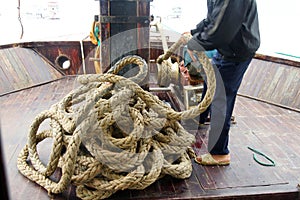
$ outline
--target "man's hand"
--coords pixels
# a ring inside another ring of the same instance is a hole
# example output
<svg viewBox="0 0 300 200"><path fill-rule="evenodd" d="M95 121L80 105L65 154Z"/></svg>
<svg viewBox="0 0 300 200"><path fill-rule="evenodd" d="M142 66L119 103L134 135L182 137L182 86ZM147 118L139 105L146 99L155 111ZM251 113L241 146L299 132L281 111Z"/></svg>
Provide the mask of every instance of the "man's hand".
<svg viewBox="0 0 300 200"><path fill-rule="evenodd" d="M187 44L187 43L192 37L192 36L190 32L185 32L181 34L181 38L180 39L182 44L185 44L183 45Z"/></svg>
<svg viewBox="0 0 300 200"><path fill-rule="evenodd" d="M183 35L191 35L191 32L185 32L183 33L181 34Z"/></svg>

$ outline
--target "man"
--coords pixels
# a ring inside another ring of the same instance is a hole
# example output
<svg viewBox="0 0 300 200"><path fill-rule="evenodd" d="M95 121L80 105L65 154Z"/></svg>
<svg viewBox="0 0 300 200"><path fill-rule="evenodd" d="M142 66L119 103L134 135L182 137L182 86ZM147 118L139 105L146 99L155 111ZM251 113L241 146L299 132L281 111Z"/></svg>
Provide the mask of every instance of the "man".
<svg viewBox="0 0 300 200"><path fill-rule="evenodd" d="M244 75L252 59L260 45L260 38L256 0L207 0L208 13L206 18L198 24L194 30L190 30L193 37L187 44L188 50L191 56L193 50L202 51L217 49L217 53L214 56L212 61L215 67L217 83L216 93L211 106L211 121L208 142L208 149L209 153L197 157L195 161L200 164L207 165L226 165L230 164L230 154L228 146L229 139L230 121L234 107L236 96Z"/></svg>

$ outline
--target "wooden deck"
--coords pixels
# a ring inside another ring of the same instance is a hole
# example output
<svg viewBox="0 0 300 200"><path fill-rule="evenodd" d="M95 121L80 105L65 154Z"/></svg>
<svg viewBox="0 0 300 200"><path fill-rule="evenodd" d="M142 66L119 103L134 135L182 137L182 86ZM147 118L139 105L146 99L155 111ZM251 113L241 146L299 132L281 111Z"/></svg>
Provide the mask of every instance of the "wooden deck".
<svg viewBox="0 0 300 200"><path fill-rule="evenodd" d="M299 62L284 63L278 63L268 60L253 59L245 75L239 91L243 95L249 96L279 105L288 108L292 108L296 109L300 112L300 92L299 88L300 84L300 71Z"/></svg>
<svg viewBox="0 0 300 200"><path fill-rule="evenodd" d="M13 47L0 49L0 58L1 56L0 65L0 94L8 93L14 90L18 90L32 86L42 83L48 82L55 79L61 78L62 74L54 68L52 67L50 63L37 54L34 50L27 48Z"/></svg>
<svg viewBox="0 0 300 200"><path fill-rule="evenodd" d="M144 190L138 191L127 190L118 192L108 199L236 199L300 199L298 184L300 184L300 149L299 145L300 139L300 113L288 110L262 102L239 96L234 113L238 124L232 125L230 145L232 160L230 166L222 167L206 167L198 165L193 160L193 172L190 178L183 180L178 180L167 176L163 178ZM16 161L19 153L27 141L27 136L29 127L36 115L60 100L70 91L74 88L75 77L67 77L59 80L9 94L0 97L0 111L2 147L3 147L10 199L16 200L37 199L50 199L45 190L21 175L17 170ZM190 134L196 134L197 141L194 146L195 152L199 154L206 152L208 125L200 131L190 130ZM264 167L253 160L251 151L247 148L248 146L256 149L271 157L276 163L276 167ZM76 199L74 187L71 187L61 195L56 195L53 199Z"/></svg>

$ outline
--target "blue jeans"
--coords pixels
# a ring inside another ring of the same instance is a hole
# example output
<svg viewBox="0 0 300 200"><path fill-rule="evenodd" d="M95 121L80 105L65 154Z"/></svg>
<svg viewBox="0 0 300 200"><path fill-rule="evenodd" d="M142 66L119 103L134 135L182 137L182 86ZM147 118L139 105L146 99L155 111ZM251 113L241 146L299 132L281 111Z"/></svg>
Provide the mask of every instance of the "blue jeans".
<svg viewBox="0 0 300 200"><path fill-rule="evenodd" d="M229 134L231 118L233 111L238 90L242 81L244 75L252 59L252 58L242 62L235 62L222 59L222 55L217 52L213 58L214 69L216 74L216 79L217 83L216 92L210 108L205 112L200 115L200 124L208 115L210 110L211 120L210 129L208 141L208 150L211 154L216 155L224 155L229 154L228 141L229 143Z"/></svg>

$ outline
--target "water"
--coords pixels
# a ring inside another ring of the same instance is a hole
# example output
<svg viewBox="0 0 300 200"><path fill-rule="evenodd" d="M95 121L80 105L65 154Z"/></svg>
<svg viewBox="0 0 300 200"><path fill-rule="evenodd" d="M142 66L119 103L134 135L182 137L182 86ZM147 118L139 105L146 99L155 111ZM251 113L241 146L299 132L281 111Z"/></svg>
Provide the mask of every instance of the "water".
<svg viewBox="0 0 300 200"><path fill-rule="evenodd" d="M24 28L24 34L22 39L20 39L21 31L21 27L18 18L18 6L17 1L0 0L0 44L7 44L15 42L53 40L80 40L88 36L95 15L99 13L99 2L94 0L86 1L80 0L75 2L70 0L51 1L58 3L58 15L59 19L49 19L49 10L44 9L49 7L49 1L43 0L21 0L21 17ZM300 0L287 0L283 1L275 0L257 0L259 13L261 37L261 45L259 52L267 54L282 53L275 55L287 54L296 57L300 57L300 30L298 27L300 16L299 12L300 4ZM179 34L192 29L206 16L206 0L154 0L151 4L151 13L157 16L161 16L164 28ZM40 18L40 13L44 13L44 18Z"/></svg>

